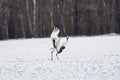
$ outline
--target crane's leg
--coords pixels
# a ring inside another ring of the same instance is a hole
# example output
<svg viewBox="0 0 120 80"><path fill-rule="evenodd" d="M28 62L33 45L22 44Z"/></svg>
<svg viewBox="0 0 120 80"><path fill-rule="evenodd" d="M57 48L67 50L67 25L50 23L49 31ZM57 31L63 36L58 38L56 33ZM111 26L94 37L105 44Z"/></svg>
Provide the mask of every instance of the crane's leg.
<svg viewBox="0 0 120 80"><path fill-rule="evenodd" d="M58 53L57 51L56 56L58 61L59 60Z"/></svg>
<svg viewBox="0 0 120 80"><path fill-rule="evenodd" d="M51 60L53 60L53 56L54 48L52 52L51 50Z"/></svg>

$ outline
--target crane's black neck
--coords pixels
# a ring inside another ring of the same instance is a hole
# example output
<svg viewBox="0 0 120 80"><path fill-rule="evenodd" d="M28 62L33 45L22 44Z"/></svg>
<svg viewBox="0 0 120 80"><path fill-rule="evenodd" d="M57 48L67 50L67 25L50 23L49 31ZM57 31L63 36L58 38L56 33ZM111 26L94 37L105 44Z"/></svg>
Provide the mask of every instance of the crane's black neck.
<svg viewBox="0 0 120 80"><path fill-rule="evenodd" d="M54 48L56 48L55 43L55 39L53 39L53 44Z"/></svg>

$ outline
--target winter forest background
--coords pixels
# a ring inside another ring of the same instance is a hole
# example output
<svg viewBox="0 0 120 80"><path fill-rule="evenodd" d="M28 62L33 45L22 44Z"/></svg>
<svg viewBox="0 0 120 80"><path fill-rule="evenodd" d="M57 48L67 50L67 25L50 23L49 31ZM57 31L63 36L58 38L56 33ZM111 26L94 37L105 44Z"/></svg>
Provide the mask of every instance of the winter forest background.
<svg viewBox="0 0 120 80"><path fill-rule="evenodd" d="M51 32L52 32L54 26L60 28L61 32L61 36L69 35L70 36L89 35L107 34L110 33L120 33L120 0L0 0L0 39L22 38L41 37L49 37Z"/></svg>

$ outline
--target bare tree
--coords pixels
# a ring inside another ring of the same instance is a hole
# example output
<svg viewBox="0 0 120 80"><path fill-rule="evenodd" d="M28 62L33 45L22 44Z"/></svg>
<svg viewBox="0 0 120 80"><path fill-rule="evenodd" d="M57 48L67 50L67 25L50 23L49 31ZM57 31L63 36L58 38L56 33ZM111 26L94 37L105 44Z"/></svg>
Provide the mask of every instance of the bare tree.
<svg viewBox="0 0 120 80"><path fill-rule="evenodd" d="M62 36L66 36L64 35L67 34L71 36L82 35L94 35L110 33L120 33L120 1L118 0L0 0L0 6L1 4L0 11L0 39L17 38L44 37L48 37L50 34L54 26L59 27L61 31L60 35Z"/></svg>
<svg viewBox="0 0 120 80"><path fill-rule="evenodd" d="M33 33L34 35L33 31L31 18L29 8L29 0L26 0L26 6L27 12L28 24L30 32L33 38Z"/></svg>
<svg viewBox="0 0 120 80"><path fill-rule="evenodd" d="M8 31L8 23L9 9L8 5L9 7L9 5L7 0L2 0L2 15L1 20L2 24L1 22L1 29L2 27L1 34L3 35L1 35L3 39L8 39L9 38Z"/></svg>
<svg viewBox="0 0 120 80"><path fill-rule="evenodd" d="M37 37L36 26L37 26L36 23L36 0L33 0L33 31L34 37Z"/></svg>
<svg viewBox="0 0 120 80"><path fill-rule="evenodd" d="M50 12L51 20L51 27L53 28L54 27L53 20L53 0L51 0L51 8Z"/></svg>

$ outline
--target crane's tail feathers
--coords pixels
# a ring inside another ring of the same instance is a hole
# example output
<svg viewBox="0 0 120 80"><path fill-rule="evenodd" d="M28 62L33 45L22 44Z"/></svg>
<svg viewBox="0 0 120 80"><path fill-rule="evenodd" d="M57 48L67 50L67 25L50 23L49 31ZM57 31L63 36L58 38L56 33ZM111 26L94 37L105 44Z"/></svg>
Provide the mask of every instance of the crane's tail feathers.
<svg viewBox="0 0 120 80"><path fill-rule="evenodd" d="M55 31L57 35L58 35L60 31L56 26Z"/></svg>
<svg viewBox="0 0 120 80"><path fill-rule="evenodd" d="M53 32L52 32L50 37L53 39L54 39L58 38L58 35L60 31L57 27L54 27Z"/></svg>

